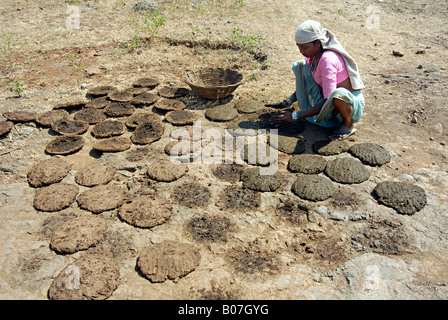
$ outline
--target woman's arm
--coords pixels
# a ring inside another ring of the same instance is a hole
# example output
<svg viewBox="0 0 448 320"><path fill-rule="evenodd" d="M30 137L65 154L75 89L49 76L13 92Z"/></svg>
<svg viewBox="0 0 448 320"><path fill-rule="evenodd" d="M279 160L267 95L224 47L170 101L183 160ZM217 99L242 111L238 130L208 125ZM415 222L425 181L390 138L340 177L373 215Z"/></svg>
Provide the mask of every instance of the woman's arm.
<svg viewBox="0 0 448 320"><path fill-rule="evenodd" d="M297 102L296 93L295 91L290 97L286 99L282 102L278 103L267 104L264 106L275 108L284 108L288 107L294 103L296 100Z"/></svg>

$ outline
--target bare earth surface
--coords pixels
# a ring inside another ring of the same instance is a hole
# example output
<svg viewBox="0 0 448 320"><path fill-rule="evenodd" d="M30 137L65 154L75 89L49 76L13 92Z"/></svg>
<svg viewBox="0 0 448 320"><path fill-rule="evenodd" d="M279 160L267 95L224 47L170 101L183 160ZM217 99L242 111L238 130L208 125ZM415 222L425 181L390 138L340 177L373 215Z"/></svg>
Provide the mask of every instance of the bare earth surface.
<svg viewBox="0 0 448 320"><path fill-rule="evenodd" d="M135 25L143 26L145 12L132 9L137 0L51 1L3 0L0 4L1 27L0 36L0 114L15 111L28 111L39 115L61 104L86 99L87 89L108 84L124 91L140 78L156 78L160 84L148 91L157 95L159 89L166 86L188 87L183 80L186 72L212 66L235 69L243 74L244 82L230 97L217 101L201 99L191 91L182 100L201 122L202 127L224 129L238 121L252 120L277 110L265 108L253 114L240 114L231 122L212 122L204 116L208 108L241 100L256 100L263 104L284 101L295 89L294 76L290 68L293 62L302 58L294 42L294 33L301 22L312 18L333 32L358 63L365 86L366 107L356 134L346 140L349 146L358 143L377 143L390 152L391 161L379 167L367 166L370 178L358 184L343 184L332 181L335 193L326 200L313 202L301 199L290 190L299 175L287 169L291 154L279 152L279 173L283 175L281 186L274 192L249 192L238 178L225 180L217 178L214 165L189 163L187 174L172 182L159 182L148 177L147 168L154 160L170 158L163 150L170 140L170 133L178 127L167 122L164 115L150 106L138 108L159 114L164 127L162 138L148 145L132 144L130 149L113 153L93 151L92 146L98 139L90 133L93 125L83 134L84 144L81 150L62 157L73 166L62 182L77 185L80 194L90 188L75 184L75 174L98 159L109 163L118 171L108 184L122 188L125 194L123 203L144 195L158 195L170 200L173 212L168 221L150 228L136 227L119 218L120 207L98 213L82 209L75 200L68 208L55 212L37 211L33 205L36 189L28 183L27 172L33 165L55 156L45 153L45 147L58 133L33 121L17 122L0 140L0 299L49 299L48 291L55 278L70 264L89 254L101 254L116 261L120 278L90 297L114 299L448 299L448 154L447 63L448 57L447 2L423 0L329 1L260 0L154 1L167 21L152 39ZM98 215L105 219L107 226L103 239L88 249L69 254L62 254L51 249L50 241L56 230L74 217ZM161 282L151 282L137 268L138 256L148 248L166 241L178 242L174 256L183 245L200 253L200 263L166 259L164 272L175 275ZM423 188L428 202L421 210L411 215L402 214L378 202L373 193L374 186L383 181L407 182ZM307 124L303 132L295 134L306 142L306 153L313 153L312 144L327 137L332 132ZM79 29L71 28L73 9L79 10ZM254 44L253 53L247 46L251 36L264 38ZM341 157L353 157L347 151L337 155L324 157L329 161ZM169 270L172 262L185 268L176 273ZM129 42L137 36L144 40L133 45ZM238 28L242 31L238 39L233 32ZM132 132L127 129L123 136L129 138ZM100 278L102 286L109 280Z"/></svg>

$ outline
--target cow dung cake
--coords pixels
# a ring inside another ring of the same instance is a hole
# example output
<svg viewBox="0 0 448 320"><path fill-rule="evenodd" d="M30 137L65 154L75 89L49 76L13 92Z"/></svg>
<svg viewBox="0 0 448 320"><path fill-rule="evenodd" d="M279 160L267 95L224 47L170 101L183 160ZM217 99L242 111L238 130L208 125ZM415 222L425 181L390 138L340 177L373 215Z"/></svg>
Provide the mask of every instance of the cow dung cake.
<svg viewBox="0 0 448 320"><path fill-rule="evenodd" d="M10 132L14 125L15 124L11 121L1 121L0 124L0 136L2 136Z"/></svg>
<svg viewBox="0 0 448 320"><path fill-rule="evenodd" d="M334 188L332 183L330 179L324 176L311 174L313 175L304 175L298 176L296 181L293 184L291 189L293 193L303 199L313 201L321 201L326 199L332 196L334 192Z"/></svg>
<svg viewBox="0 0 448 320"><path fill-rule="evenodd" d="M427 203L426 192L420 187L409 183L401 182L386 181L380 183L374 188L373 192L376 196L379 202L396 210L399 214L412 215L423 208Z"/></svg>
<svg viewBox="0 0 448 320"><path fill-rule="evenodd" d="M72 153L78 151L82 148L84 144L84 140L82 136L75 135L71 136L63 135L65 136L60 136L55 138L47 144L45 151L50 154L59 155L64 155Z"/></svg>
<svg viewBox="0 0 448 320"><path fill-rule="evenodd" d="M53 157L49 159L43 160L39 162L31 167L27 174L27 178L30 185L34 187L40 187L48 185L62 181L67 175L70 172L72 165L68 162L62 158Z"/></svg>
<svg viewBox="0 0 448 320"><path fill-rule="evenodd" d="M260 172L260 168L248 168L243 172L241 176L241 180L243 184L243 187L248 188L252 190L263 192L273 192L277 190L281 185L284 179L284 177L278 171L273 174L263 174Z"/></svg>
<svg viewBox="0 0 448 320"><path fill-rule="evenodd" d="M95 124L100 122L106 119L107 117L104 112L104 111L100 109L88 108L83 108L75 113L73 116L74 121L75 120L82 121L89 124Z"/></svg>
<svg viewBox="0 0 448 320"><path fill-rule="evenodd" d="M107 119L101 122L100 122L93 126L92 131L91 131L94 136L98 138L107 138L109 137L122 135L125 131L125 126L123 122L118 120L111 119Z"/></svg>
<svg viewBox="0 0 448 320"><path fill-rule="evenodd" d="M37 118L36 113L28 111L9 111L11 112L7 112L3 113L3 116L9 120L15 122L26 122L33 121Z"/></svg>
<svg viewBox="0 0 448 320"><path fill-rule="evenodd" d="M197 119L197 115L194 113L190 111L186 110L176 110L174 111L170 111L165 115L165 119L170 123L174 125L190 125L194 123Z"/></svg>
<svg viewBox="0 0 448 320"><path fill-rule="evenodd" d="M110 104L113 103L109 100L108 100L107 96L100 96L102 97L98 97L91 100L87 103L86 103L85 107L87 108L102 109L106 107Z"/></svg>
<svg viewBox="0 0 448 320"><path fill-rule="evenodd" d="M77 198L78 205L83 209L90 211L94 213L99 213L115 209L123 203L125 195L125 192L123 188L118 186L108 184L110 185L99 185L92 187L92 188L82 192Z"/></svg>
<svg viewBox="0 0 448 320"><path fill-rule="evenodd" d="M364 163L371 166L381 166L385 164L390 162L390 153L383 147L377 144L373 143L358 143L351 146L349 150L351 154L359 159Z"/></svg>
<svg viewBox="0 0 448 320"><path fill-rule="evenodd" d="M133 98L130 102L131 104L136 105L149 105L154 103L160 98L156 95L151 93L144 93L133 97Z"/></svg>
<svg viewBox="0 0 448 320"><path fill-rule="evenodd" d="M169 160L164 159L162 160L157 160L150 164L147 169L147 173L148 177L154 180L164 182L170 182L178 179L185 175L188 171L188 166L185 164L175 164Z"/></svg>
<svg viewBox="0 0 448 320"><path fill-rule="evenodd" d="M113 102L106 107L105 108L105 114L110 117L118 117L129 116L133 114L135 110L134 106L128 103L122 102Z"/></svg>
<svg viewBox="0 0 448 320"><path fill-rule="evenodd" d="M106 96L111 93L117 91L117 88L113 86L110 86L106 85L104 86L99 86L92 88L87 91L87 94L91 96L97 96L95 97L102 96Z"/></svg>
<svg viewBox="0 0 448 320"><path fill-rule="evenodd" d="M293 155L290 159L288 163L288 167L289 171L301 173L306 174L316 174L324 172L327 164L327 160L323 156L310 154L296 154L298 155Z"/></svg>
<svg viewBox="0 0 448 320"><path fill-rule="evenodd" d="M180 100L176 99L162 99L157 101L154 105L154 107L158 109L163 111L167 111L182 110L186 108L186 104Z"/></svg>
<svg viewBox="0 0 448 320"><path fill-rule="evenodd" d="M341 153L346 152L349 150L349 145L344 141L340 141L321 140L317 141L312 145L313 151L317 154L321 155L326 156L336 155Z"/></svg>
<svg viewBox="0 0 448 320"><path fill-rule="evenodd" d="M47 127L51 127L52 124L56 121L63 119L69 119L70 115L66 110L62 109L55 109L57 110L52 110L45 112L41 114L37 117L36 122L42 126Z"/></svg>
<svg viewBox="0 0 448 320"><path fill-rule="evenodd" d="M116 173L116 170L110 163L103 161L98 160L85 166L78 170L75 176L75 182L81 185L89 187L98 185L102 184L106 184L110 182Z"/></svg>
<svg viewBox="0 0 448 320"><path fill-rule="evenodd" d="M186 243L182 243L166 240L161 243L151 245L142 251L139 256L137 262L137 266L140 272L148 279L152 282L163 282L169 279L172 280L183 277L194 270L199 265L201 258L199 251L191 245Z"/></svg>
<svg viewBox="0 0 448 320"><path fill-rule="evenodd" d="M93 147L92 148L101 152L119 152L127 150L131 148L132 144L131 140L129 138L123 137L110 137L112 138L108 138L100 140L94 143Z"/></svg>
<svg viewBox="0 0 448 320"><path fill-rule="evenodd" d="M48 296L50 300L104 300L110 297L120 284L120 268L116 261L112 258L102 254L87 254L67 265L53 280L48 291Z"/></svg>
<svg viewBox="0 0 448 320"><path fill-rule="evenodd" d="M164 86L158 92L160 96L167 98L180 98L185 96L188 95L189 91L187 88L175 86Z"/></svg>
<svg viewBox="0 0 448 320"><path fill-rule="evenodd" d="M238 112L233 106L225 105L223 106L219 106L208 109L205 113L205 116L209 119L213 121L219 121L221 122L230 121L234 119L238 116Z"/></svg>
<svg viewBox="0 0 448 320"><path fill-rule="evenodd" d="M159 84L159 81L157 79L151 78L141 78L137 80L133 83L134 88L135 87L144 87L148 88L155 87Z"/></svg>
<svg viewBox="0 0 448 320"><path fill-rule="evenodd" d="M83 121L77 120L65 119L61 119L52 123L51 127L53 131L63 135L80 135L84 133L88 130L89 126L89 124Z"/></svg>
<svg viewBox="0 0 448 320"><path fill-rule="evenodd" d="M162 120L160 116L156 114L147 112L138 112L133 114L126 119L125 123L128 128L134 129L140 125L146 122L153 121L159 121L161 122Z"/></svg>
<svg viewBox="0 0 448 320"><path fill-rule="evenodd" d="M299 138L281 135L277 135L277 140L278 150L284 153L289 154L300 154L304 152L305 152L305 142ZM270 141L272 141L272 137L272 135L271 134Z"/></svg>
<svg viewBox="0 0 448 320"><path fill-rule="evenodd" d="M132 100L134 96L132 93L125 91L116 91L108 94L108 98L112 101L117 102L128 102Z"/></svg>
<svg viewBox="0 0 448 320"><path fill-rule="evenodd" d="M361 183L369 179L370 174L367 168L362 164L360 160L354 158L350 158L338 158L334 160L328 162L325 171L326 174L333 180L340 183L351 184L356 184Z"/></svg>
<svg viewBox="0 0 448 320"><path fill-rule="evenodd" d="M143 196L139 196L124 203L121 207L118 214L119 214L120 218L129 224L137 227L146 228L150 228L164 223L168 221L173 213L173 209L171 203L167 198L157 195L147 195Z"/></svg>
<svg viewBox="0 0 448 320"><path fill-rule="evenodd" d="M33 205L38 210L48 212L54 212L62 210L70 206L74 202L79 191L79 187L77 185L60 182L36 189Z"/></svg>
<svg viewBox="0 0 448 320"><path fill-rule="evenodd" d="M99 216L88 215L90 216L80 216L67 221L55 231L51 238L50 243L51 249L60 253L69 254L74 253L81 250L85 250L100 243L104 238L107 227L106 220Z"/></svg>
<svg viewBox="0 0 448 320"><path fill-rule="evenodd" d="M135 129L131 136L131 141L136 144L149 144L160 139L164 132L164 126L160 121L154 120L152 121L144 122Z"/></svg>

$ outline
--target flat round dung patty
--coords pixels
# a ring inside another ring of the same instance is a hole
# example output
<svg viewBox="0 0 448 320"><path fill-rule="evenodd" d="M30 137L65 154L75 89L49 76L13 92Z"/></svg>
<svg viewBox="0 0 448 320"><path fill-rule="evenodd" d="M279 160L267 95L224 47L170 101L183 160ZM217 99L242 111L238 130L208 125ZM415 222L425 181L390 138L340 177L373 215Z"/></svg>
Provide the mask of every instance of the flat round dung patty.
<svg viewBox="0 0 448 320"><path fill-rule="evenodd" d="M81 185L89 187L98 185L102 184L106 184L110 182L116 173L116 169L110 164L107 162L98 160L78 170L75 176L75 182Z"/></svg>
<svg viewBox="0 0 448 320"><path fill-rule="evenodd" d="M298 138L281 135L277 135L278 150L284 153L289 154L300 154L304 152L305 152L305 145L304 141ZM272 140L272 134L271 136L270 140L271 138Z"/></svg>
<svg viewBox="0 0 448 320"><path fill-rule="evenodd" d="M167 198L156 195L150 195L146 196L139 196L123 204L118 212L121 219L134 226L144 228L150 228L167 222L171 217L173 210L171 203Z"/></svg>
<svg viewBox="0 0 448 320"><path fill-rule="evenodd" d="M374 143L359 143L351 146L349 150L351 154L359 159L364 163L373 166L380 166L390 162L390 153L386 149L379 145Z"/></svg>
<svg viewBox="0 0 448 320"><path fill-rule="evenodd" d="M334 192L334 188L331 180L324 176L316 175L301 175L297 179L293 184L291 189L293 193L300 197L300 198L312 201L321 201L326 199L332 196Z"/></svg>
<svg viewBox="0 0 448 320"><path fill-rule="evenodd" d="M54 232L53 236L51 237L50 244L51 249L60 253L74 253L81 250L85 250L99 243L103 240L107 227L105 219L99 216L88 215L90 216L81 216L70 220L66 222Z"/></svg>
<svg viewBox="0 0 448 320"><path fill-rule="evenodd" d="M100 109L88 108L83 108L75 113L73 116L74 121L75 120L83 121L86 123L91 124L95 124L100 122L106 119L107 117L104 112Z"/></svg>
<svg viewBox="0 0 448 320"><path fill-rule="evenodd" d="M31 167L27 174L28 182L34 187L40 187L51 184L59 182L65 178L70 171L72 166L65 160L61 158L51 158L49 159L43 160L36 164Z"/></svg>
<svg viewBox="0 0 448 320"><path fill-rule="evenodd" d="M150 87L154 87L158 85L159 83L160 82L156 79L152 78L140 78L132 85L135 87L145 87L149 88Z"/></svg>
<svg viewBox="0 0 448 320"><path fill-rule="evenodd" d="M166 98L180 98L185 96L188 95L189 91L187 88L174 86L173 87L169 86L164 86L166 87L162 87L159 91L159 95Z"/></svg>
<svg viewBox="0 0 448 320"><path fill-rule="evenodd" d="M326 167L325 172L330 178L337 182L349 184L354 184L361 183L369 179L370 175L368 170L358 159L350 158L339 158L328 162Z"/></svg>
<svg viewBox="0 0 448 320"><path fill-rule="evenodd" d="M186 108L186 105L181 100L175 99L160 99L162 100L158 100L153 106L160 110L167 111L182 110Z"/></svg>
<svg viewBox="0 0 448 320"><path fill-rule="evenodd" d="M426 193L421 187L407 183L387 181L378 184L373 191L379 202L394 209L401 214L412 215L423 208L427 203Z"/></svg>
<svg viewBox="0 0 448 320"><path fill-rule="evenodd" d="M245 100L240 100L235 103L235 108L238 112L243 113L254 113L264 108L263 104L256 100L244 99Z"/></svg>
<svg viewBox="0 0 448 320"><path fill-rule="evenodd" d="M107 116L114 117L118 117L129 116L133 114L135 110L135 107L129 103L121 102L113 102L106 107L105 106L105 111L104 111Z"/></svg>
<svg viewBox="0 0 448 320"><path fill-rule="evenodd" d="M146 87L131 87L124 90L124 91L129 93L133 95L133 96L140 95L146 93L148 93L148 88Z"/></svg>
<svg viewBox="0 0 448 320"><path fill-rule="evenodd" d="M241 155L243 160L249 164L253 165L266 166L271 164L276 160L275 155L278 151L266 144L262 144L261 149L258 142L253 142L245 145L241 150Z"/></svg>
<svg viewBox="0 0 448 320"><path fill-rule="evenodd" d="M162 121L160 116L156 114L152 113L139 112L133 114L127 118L125 123L127 127L131 128L135 128L142 124L146 122L153 121Z"/></svg>
<svg viewBox="0 0 448 320"><path fill-rule="evenodd" d="M260 174L260 168L249 168L244 171L241 176L241 180L243 184L243 187L248 188L252 190L263 192L273 192L277 190L281 185L284 179L281 173L277 172L270 175L266 175Z"/></svg>
<svg viewBox="0 0 448 320"><path fill-rule="evenodd" d="M54 110L60 109L71 110L83 108L88 102L88 100L80 99L81 100L76 100L60 103L53 107Z"/></svg>
<svg viewBox="0 0 448 320"><path fill-rule="evenodd" d="M177 125L189 125L195 123L193 122L197 120L197 118L196 114L190 111L186 110L174 110L176 111L171 111L166 114L165 116L167 121L172 124Z"/></svg>
<svg viewBox="0 0 448 320"><path fill-rule="evenodd" d="M151 245L141 252L137 261L137 266L142 274L152 282L163 282L169 279L173 280L174 279L183 277L194 270L199 265L201 258L199 251L194 247L186 243L181 243L167 240L161 243Z"/></svg>
<svg viewBox="0 0 448 320"><path fill-rule="evenodd" d="M182 163L176 164L168 160L158 160L149 165L147 169L147 173L148 177L157 181L166 182L170 182L178 179L185 175L189 170L187 165Z"/></svg>
<svg viewBox="0 0 448 320"><path fill-rule="evenodd" d="M156 95L151 93L145 93L135 96L130 102L131 104L138 105L149 105L157 101L160 98Z"/></svg>
<svg viewBox="0 0 448 320"><path fill-rule="evenodd" d="M125 126L123 122L118 120L108 119L105 120L96 124L92 129L92 133L95 137L100 138L106 138L114 136L122 135L125 131Z"/></svg>
<svg viewBox="0 0 448 320"><path fill-rule="evenodd" d="M68 119L70 115L66 110L62 109L57 109L55 110L51 110L43 113L38 116L36 120L37 123L45 127L51 127L52 124L56 121L63 119Z"/></svg>
<svg viewBox="0 0 448 320"><path fill-rule="evenodd" d="M15 124L11 121L1 121L0 124L0 136L5 135L5 134L10 132L14 125Z"/></svg>
<svg viewBox="0 0 448 320"><path fill-rule="evenodd" d="M11 121L18 122L23 122L34 121L36 118L36 113L27 111L10 111L12 112L7 112L3 113L3 116L9 120Z"/></svg>
<svg viewBox="0 0 448 320"><path fill-rule="evenodd" d="M108 100L107 96L103 96L93 99L86 104L85 107L87 108L102 109L108 106L111 102L112 101Z"/></svg>
<svg viewBox="0 0 448 320"><path fill-rule="evenodd" d="M209 109L205 112L205 116L209 119L213 121L230 121L237 117L238 116L238 112L234 107L226 105L222 106L219 106Z"/></svg>
<svg viewBox="0 0 448 320"><path fill-rule="evenodd" d="M129 92L125 91L116 91L108 94L108 98L112 101L119 102L128 102L132 100L133 98L133 94Z"/></svg>
<svg viewBox="0 0 448 320"><path fill-rule="evenodd" d="M315 153L320 155L327 156L336 155L345 152L349 150L349 145L344 141L337 141L321 140L315 142L312 147Z"/></svg>
<svg viewBox="0 0 448 320"><path fill-rule="evenodd" d="M55 278L49 288L48 295L50 300L104 300L110 297L120 284L120 267L114 259L101 254L87 254L66 266Z"/></svg>
<svg viewBox="0 0 448 320"><path fill-rule="evenodd" d="M110 93L117 91L117 88L113 86L109 86L105 85L107 86L99 86L92 88L88 90L87 94L93 96L106 96Z"/></svg>
<svg viewBox="0 0 448 320"><path fill-rule="evenodd" d="M50 154L61 155L69 154L77 151L81 149L84 144L84 140L82 136L67 136L65 135L57 137L50 142L46 147L45 151Z"/></svg>
<svg viewBox="0 0 448 320"><path fill-rule="evenodd" d="M164 128L163 124L159 121L148 121L138 126L132 134L131 137L131 141L136 144L149 144L160 139L164 132Z"/></svg>
<svg viewBox="0 0 448 320"><path fill-rule="evenodd" d="M288 169L292 172L297 172L307 174L317 174L323 172L325 169L327 164L327 160L323 157L319 155L305 154L300 154L296 155L293 155L290 159L288 163Z"/></svg>
<svg viewBox="0 0 448 320"><path fill-rule="evenodd" d="M67 119L61 119L52 123L51 128L56 132L63 135L80 135L84 133L88 130L89 126L89 124L83 121Z"/></svg>
<svg viewBox="0 0 448 320"><path fill-rule="evenodd" d="M123 203L125 195L124 189L118 186L112 185L98 185L81 193L77 198L78 203L81 208L95 213L100 213L106 211L112 210L118 207Z"/></svg>
<svg viewBox="0 0 448 320"><path fill-rule="evenodd" d="M37 210L49 212L54 212L62 210L70 206L74 202L79 191L79 187L75 185L59 182L60 183L55 183L48 186L37 189L35 194L34 201L34 206Z"/></svg>
<svg viewBox="0 0 448 320"><path fill-rule="evenodd" d="M130 139L125 137L113 137L109 138L103 139L95 143L92 147L94 149L103 152L119 152L127 150L132 146L132 143Z"/></svg>

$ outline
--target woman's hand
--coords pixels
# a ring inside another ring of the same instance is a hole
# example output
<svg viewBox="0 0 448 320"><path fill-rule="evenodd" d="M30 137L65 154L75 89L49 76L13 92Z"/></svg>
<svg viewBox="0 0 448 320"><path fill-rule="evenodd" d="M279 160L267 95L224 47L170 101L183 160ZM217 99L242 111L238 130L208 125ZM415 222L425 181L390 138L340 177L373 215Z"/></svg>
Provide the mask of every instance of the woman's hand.
<svg viewBox="0 0 448 320"><path fill-rule="evenodd" d="M288 100L284 100L283 102L268 104L264 105L267 107L276 108L285 108L291 105L292 103L293 102L289 103Z"/></svg>
<svg viewBox="0 0 448 320"><path fill-rule="evenodd" d="M273 116L271 122L275 127L279 127L279 126L293 122L292 113L291 111L283 111L277 116Z"/></svg>

